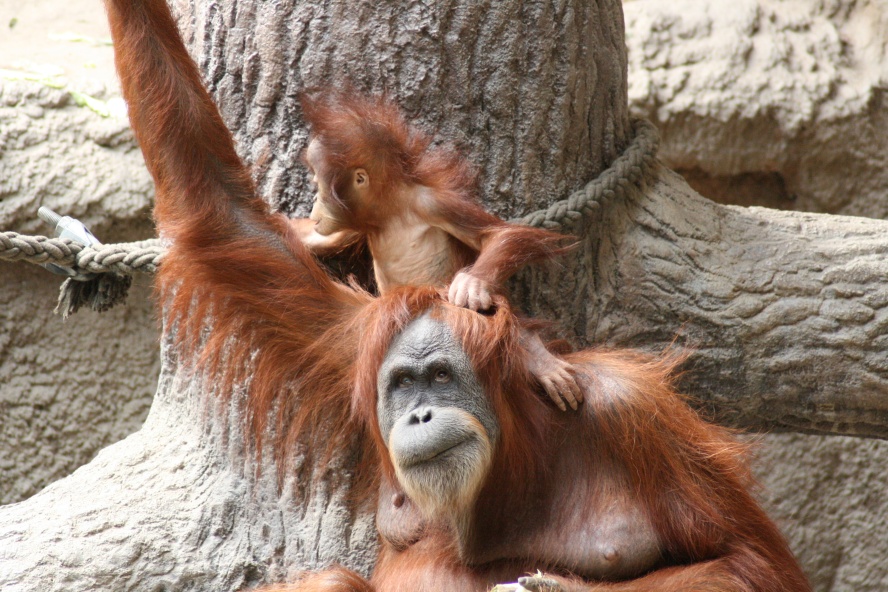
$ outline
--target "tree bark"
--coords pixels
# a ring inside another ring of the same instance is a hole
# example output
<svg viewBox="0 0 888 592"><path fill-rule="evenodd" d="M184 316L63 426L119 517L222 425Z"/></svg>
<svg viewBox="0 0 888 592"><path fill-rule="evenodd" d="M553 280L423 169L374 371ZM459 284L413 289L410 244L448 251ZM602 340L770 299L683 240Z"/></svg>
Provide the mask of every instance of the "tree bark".
<svg viewBox="0 0 888 592"><path fill-rule="evenodd" d="M577 334L579 344L631 347L660 352L673 348L689 356L680 385L716 420L746 429L888 437L888 283L888 221L719 205L696 194L680 177L659 164L643 192L629 192L629 199L609 201L586 221L580 252L564 267L527 271L521 292L531 313L555 319L562 335Z"/></svg>
<svg viewBox="0 0 888 592"><path fill-rule="evenodd" d="M463 148L480 172L482 198L486 206L506 219L545 207L591 180L621 152L630 135L626 78L627 64L621 3L617 0L569 1L555 3L400 0L396 2L338 1L319 3L284 0L279 2L179 0L175 4L184 37L239 144L240 155L253 165L261 191L277 206L306 214L309 196L305 171L297 160L308 139L297 97L306 88L352 86L361 92L383 92L394 97L410 119L447 142Z"/></svg>
<svg viewBox="0 0 888 592"><path fill-rule="evenodd" d="M299 571L340 562L368 573L375 557L376 533L371 508L350 509L346 501L348 452L331 467L324 483L295 483L291 475L279 489L273 465L262 461L262 471L245 452L238 405L216 410L207 404L213 381L196 378L166 339L162 344L162 367L158 388L149 416L140 431L100 452L93 461L28 500L0 508L0 587L4 592L113 590L118 591L238 590L264 582L293 579ZM301 467L293 466L288 475L298 474Z"/></svg>
<svg viewBox="0 0 888 592"><path fill-rule="evenodd" d="M631 140L626 98L626 73L621 6L619 0L569 0L560 4L446 2L268 2L185 0L176 4L185 35L265 195L280 208L305 212L305 176L296 158L307 140L298 109L298 92L307 87L350 81L358 90L387 91L417 120L443 138L464 146L480 170L483 202L504 217L520 216L565 197L607 167ZM717 206L695 195L671 172L656 166L644 186L627 189L566 230L576 233L580 247L556 266L526 272L514 283L514 294L530 313L552 319L561 334L579 343L662 348L676 337L693 347L685 386L722 418L738 425L881 435L888 424L880 398L886 391L885 332L888 294L882 282L888 223ZM280 489L269 461L245 459L237 396L230 409L216 410L207 404L212 377L203 383L165 340L159 390L144 429L101 453L95 461L25 502L0 508L0 588L7 590L233 590L295 576L301 570L338 562L367 573L373 564L376 538L371 509L347 506L350 453L344 450L337 467L310 481L296 482L292 475L313 473L294 466Z"/></svg>

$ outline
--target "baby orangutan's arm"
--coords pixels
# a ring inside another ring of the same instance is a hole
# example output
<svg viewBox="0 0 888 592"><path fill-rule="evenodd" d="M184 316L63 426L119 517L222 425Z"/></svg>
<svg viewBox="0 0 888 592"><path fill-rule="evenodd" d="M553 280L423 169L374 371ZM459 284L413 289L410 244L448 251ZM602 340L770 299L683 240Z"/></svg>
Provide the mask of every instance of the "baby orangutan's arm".
<svg viewBox="0 0 888 592"><path fill-rule="evenodd" d="M323 235L315 231L316 222L308 218L296 218L288 220L289 225L307 248L316 256L325 256L335 254L358 241L361 237L360 233L348 230L340 230L327 235Z"/></svg>

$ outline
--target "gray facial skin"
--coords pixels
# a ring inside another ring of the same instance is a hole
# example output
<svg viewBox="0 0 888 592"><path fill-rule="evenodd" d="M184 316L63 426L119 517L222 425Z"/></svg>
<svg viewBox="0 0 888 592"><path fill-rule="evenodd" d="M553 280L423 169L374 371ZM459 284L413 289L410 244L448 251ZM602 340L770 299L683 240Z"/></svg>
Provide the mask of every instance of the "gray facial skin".
<svg viewBox="0 0 888 592"><path fill-rule="evenodd" d="M420 508L450 508L458 513L472 502L488 469L499 430L496 417L465 353L447 325L424 315L411 323L392 344L381 366L377 382L378 395L377 410L379 425L402 486Z"/></svg>

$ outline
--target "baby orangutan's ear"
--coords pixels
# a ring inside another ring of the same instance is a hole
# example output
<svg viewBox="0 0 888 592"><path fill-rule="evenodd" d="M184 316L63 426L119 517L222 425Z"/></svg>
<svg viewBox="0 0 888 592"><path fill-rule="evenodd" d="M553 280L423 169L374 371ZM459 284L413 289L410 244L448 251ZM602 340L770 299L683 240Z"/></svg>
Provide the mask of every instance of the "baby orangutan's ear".
<svg viewBox="0 0 888 592"><path fill-rule="evenodd" d="M353 189L361 191L366 190L370 184L370 177L366 170L362 168L358 168L353 171L352 181Z"/></svg>

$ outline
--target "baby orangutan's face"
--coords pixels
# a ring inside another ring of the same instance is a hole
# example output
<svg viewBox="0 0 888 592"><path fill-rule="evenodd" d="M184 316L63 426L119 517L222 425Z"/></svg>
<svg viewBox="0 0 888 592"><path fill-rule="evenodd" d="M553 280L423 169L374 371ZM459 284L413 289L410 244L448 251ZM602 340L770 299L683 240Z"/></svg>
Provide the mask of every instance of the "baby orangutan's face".
<svg viewBox="0 0 888 592"><path fill-rule="evenodd" d="M348 172L351 181L345 190L346 195L338 195L334 198L331 180L335 171L330 166L325 149L319 140L312 139L306 151L305 159L311 174L311 181L318 188L309 218L316 222L315 232L322 235L328 235L341 230L354 229L348 220L356 216L359 210L366 210L362 206L369 197L370 179L366 169L356 168Z"/></svg>

